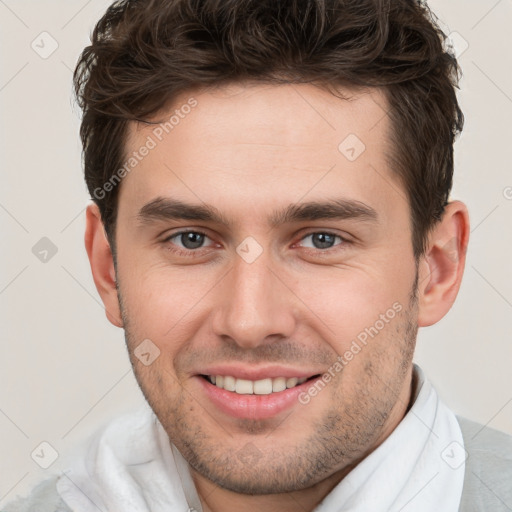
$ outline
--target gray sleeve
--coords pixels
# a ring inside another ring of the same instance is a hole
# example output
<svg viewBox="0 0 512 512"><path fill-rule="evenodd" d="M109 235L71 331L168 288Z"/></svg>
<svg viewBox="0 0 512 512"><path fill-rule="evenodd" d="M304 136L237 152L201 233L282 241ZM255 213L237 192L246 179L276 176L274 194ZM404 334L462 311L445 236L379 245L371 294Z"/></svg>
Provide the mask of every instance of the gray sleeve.
<svg viewBox="0 0 512 512"><path fill-rule="evenodd" d="M512 511L512 437L507 434L462 418L458 417L468 455L466 462L466 470L463 493L459 512L508 512Z"/></svg>
<svg viewBox="0 0 512 512"><path fill-rule="evenodd" d="M1 512L73 512L62 500L56 489L56 483L59 476L53 476L37 485L26 498L20 497L2 508Z"/></svg>

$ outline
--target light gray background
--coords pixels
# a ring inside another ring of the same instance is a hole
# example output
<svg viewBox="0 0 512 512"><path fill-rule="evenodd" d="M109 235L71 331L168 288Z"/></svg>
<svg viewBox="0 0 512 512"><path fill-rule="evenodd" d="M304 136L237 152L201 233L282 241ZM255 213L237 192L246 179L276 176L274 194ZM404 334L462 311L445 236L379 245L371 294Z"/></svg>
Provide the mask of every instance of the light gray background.
<svg viewBox="0 0 512 512"><path fill-rule="evenodd" d="M83 243L85 205L89 202L82 176L79 137L79 112L71 97L71 75L79 53L88 43L89 32L110 2L103 0L32 0L0 0L0 89L1 127L0 140L2 184L0 191L0 225L1 229L0 278L1 349L0 368L0 505L25 492L38 480L58 471L87 435L112 417L141 403L143 399L132 374L121 331L108 324L92 280ZM459 96L466 118L465 131L456 145L455 187L452 197L464 200L469 206L472 230L464 281L456 305L438 325L420 330L416 360L422 366L447 404L457 413L512 434L512 348L510 337L512 314L512 174L510 166L512 151L510 123L512 108L512 0L431 0L430 6L440 18L447 33L457 32L453 39L469 45L459 59L464 73ZM59 251L44 264L31 251L42 237L48 237ZM48 470L41 469L31 457L32 452L51 456L49 449L39 444L47 441L60 455ZM31 48L32 40L49 51L51 42L42 31L47 31L59 46L46 60Z"/></svg>

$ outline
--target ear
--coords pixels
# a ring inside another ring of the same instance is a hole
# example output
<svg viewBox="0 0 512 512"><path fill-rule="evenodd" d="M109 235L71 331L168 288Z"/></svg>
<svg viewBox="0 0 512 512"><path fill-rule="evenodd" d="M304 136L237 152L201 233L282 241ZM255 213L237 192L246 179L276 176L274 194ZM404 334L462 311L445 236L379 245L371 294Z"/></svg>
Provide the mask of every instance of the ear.
<svg viewBox="0 0 512 512"><path fill-rule="evenodd" d="M85 244L95 284L104 305L107 318L114 325L118 327L123 327L122 318L117 294L115 269L111 249L104 230L103 224L99 210L96 204L90 204L86 210L86 221Z"/></svg>
<svg viewBox="0 0 512 512"><path fill-rule="evenodd" d="M420 259L418 291L419 304L418 327L424 327L434 324L444 317L452 306L459 290L464 270L470 229L468 212L466 206L461 201L453 201L446 206L442 219L434 228L429 237L428 245L425 255Z"/></svg>

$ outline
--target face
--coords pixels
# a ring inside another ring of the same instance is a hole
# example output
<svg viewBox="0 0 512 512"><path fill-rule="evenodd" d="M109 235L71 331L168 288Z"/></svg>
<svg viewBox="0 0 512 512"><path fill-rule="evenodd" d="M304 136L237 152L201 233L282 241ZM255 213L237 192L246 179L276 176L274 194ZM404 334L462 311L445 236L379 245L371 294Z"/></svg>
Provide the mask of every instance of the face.
<svg viewBox="0 0 512 512"><path fill-rule="evenodd" d="M409 208L405 192L387 165L389 121L382 92L343 91L349 99L341 99L311 85L240 84L181 96L158 120L167 120L175 113L173 125L132 125L127 142L127 153L145 154L124 178L120 189L116 236L118 293L130 357L139 386L175 445L198 473L222 487L241 493L268 494L304 489L354 465L386 438L405 414L410 396L412 358L417 330L416 267L412 247Z"/></svg>

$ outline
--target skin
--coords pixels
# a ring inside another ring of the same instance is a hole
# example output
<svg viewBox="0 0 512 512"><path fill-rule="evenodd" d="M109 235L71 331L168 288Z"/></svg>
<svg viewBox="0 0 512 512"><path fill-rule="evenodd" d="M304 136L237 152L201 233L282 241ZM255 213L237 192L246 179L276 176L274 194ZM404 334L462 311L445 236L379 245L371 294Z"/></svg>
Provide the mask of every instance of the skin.
<svg viewBox="0 0 512 512"><path fill-rule="evenodd" d="M381 90L345 91L350 102L311 85L269 85L244 83L185 94L156 119L164 119L193 95L199 104L123 179L120 190L116 238L116 265L95 204L87 209L86 246L95 283L104 303L108 320L123 328L135 375L145 396L170 437L189 463L205 511L273 511L312 510L353 467L384 441L407 413L411 397L412 360L418 328L436 323L447 313L456 298L463 273L469 228L466 205L456 200L448 205L442 220L431 232L426 253L417 263L413 255L409 208L405 191L387 164L389 123ZM220 411L204 394L196 376L199 367L213 363L238 363L246 367L264 367L272 361L320 375L350 348L352 341L397 302L402 308L306 406L299 403L269 419L236 419ZM269 215L291 205L341 198L355 200L376 210L378 222L361 219L308 219L269 226ZM171 197L190 204L215 206L228 223L162 219L141 221L137 213L151 200ZM155 127L132 123L126 143L127 154L141 147ZM366 150L352 163L337 148L351 132L364 142ZM143 339L151 339L161 354L149 367L142 364L133 353ZM249 264L235 250L250 235L263 249L257 260ZM181 237L168 238L186 228L206 233L202 248L186 249ZM331 243L318 248L318 234L332 233Z"/></svg>

